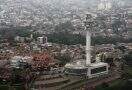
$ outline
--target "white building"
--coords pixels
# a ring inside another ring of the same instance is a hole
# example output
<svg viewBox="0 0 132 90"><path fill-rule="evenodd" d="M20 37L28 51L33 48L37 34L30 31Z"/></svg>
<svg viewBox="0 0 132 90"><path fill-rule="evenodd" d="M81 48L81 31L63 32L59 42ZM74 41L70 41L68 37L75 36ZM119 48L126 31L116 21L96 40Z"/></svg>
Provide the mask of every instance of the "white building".
<svg viewBox="0 0 132 90"><path fill-rule="evenodd" d="M98 76L108 74L108 64L103 62L99 62L99 59L98 61L97 59L95 63L91 63L91 47L90 49L91 43L91 35L90 31L87 31L87 25L85 29L86 29L86 60L80 60L70 63L69 63L65 65L65 73L67 74L74 75L78 75L82 76L83 75L88 77L89 78L97 77ZM91 20L90 21L91 23Z"/></svg>
<svg viewBox="0 0 132 90"><path fill-rule="evenodd" d="M20 66L22 63L26 63L31 64L33 58L28 56L22 57L24 56L15 56L11 58L10 63L11 67L16 68L20 68Z"/></svg>
<svg viewBox="0 0 132 90"><path fill-rule="evenodd" d="M66 64L65 67L65 73L67 74L74 75L78 75L82 76L83 75L89 77L87 78L91 78L106 74L108 74L108 64L103 62L99 62L102 61L97 59L95 63L91 63L91 59L90 48L91 38L90 40L91 34L90 36L89 31L87 31L86 38L86 42L87 40L86 45L86 60L80 60L70 63Z"/></svg>
<svg viewBox="0 0 132 90"><path fill-rule="evenodd" d="M108 10L112 8L112 5L111 0L100 0L100 3L98 5L98 10Z"/></svg>
<svg viewBox="0 0 132 90"><path fill-rule="evenodd" d="M47 43L47 37L38 37L37 40L38 44L43 44Z"/></svg>
<svg viewBox="0 0 132 90"><path fill-rule="evenodd" d="M15 41L20 42L24 42L25 41L25 37L16 36L14 39Z"/></svg>

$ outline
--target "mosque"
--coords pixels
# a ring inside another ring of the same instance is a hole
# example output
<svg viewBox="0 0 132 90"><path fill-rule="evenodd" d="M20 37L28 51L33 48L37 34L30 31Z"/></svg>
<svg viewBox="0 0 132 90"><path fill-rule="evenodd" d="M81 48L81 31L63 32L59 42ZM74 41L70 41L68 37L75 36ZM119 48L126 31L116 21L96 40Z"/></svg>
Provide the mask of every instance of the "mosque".
<svg viewBox="0 0 132 90"><path fill-rule="evenodd" d="M91 48L91 32L90 28L89 30L87 30L87 26L85 26L86 28L85 27L86 35L86 60L76 60L76 61L71 63L67 63L65 66L64 72L66 73L64 74L72 75L87 76L89 78L97 77L98 76L108 74L108 64L103 62L100 61L102 60L96 60L96 62L92 63L91 62L91 53L90 48L91 50L90 46ZM91 17L91 14L89 14L88 16L87 14L86 20L87 24L91 22L91 19L90 20L89 16Z"/></svg>

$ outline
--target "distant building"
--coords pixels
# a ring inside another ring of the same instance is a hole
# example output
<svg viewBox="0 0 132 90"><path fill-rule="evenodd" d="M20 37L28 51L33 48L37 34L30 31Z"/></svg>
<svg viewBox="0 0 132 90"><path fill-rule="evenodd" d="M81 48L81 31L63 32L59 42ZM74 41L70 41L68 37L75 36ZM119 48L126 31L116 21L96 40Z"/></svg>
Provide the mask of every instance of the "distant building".
<svg viewBox="0 0 132 90"><path fill-rule="evenodd" d="M16 36L14 39L15 41L20 42L24 42L25 40L25 38L24 37Z"/></svg>
<svg viewBox="0 0 132 90"><path fill-rule="evenodd" d="M11 67L15 68L19 68L25 66L23 65L31 64L32 57L24 56L26 57L20 56L15 56L11 58L10 63Z"/></svg>
<svg viewBox="0 0 132 90"><path fill-rule="evenodd" d="M41 51L41 50L40 46L39 48L37 44L33 45L32 46L32 50L35 51Z"/></svg>
<svg viewBox="0 0 132 90"><path fill-rule="evenodd" d="M47 43L47 37L43 37L45 36L41 37L38 37L37 40L38 45L39 44L43 44Z"/></svg>

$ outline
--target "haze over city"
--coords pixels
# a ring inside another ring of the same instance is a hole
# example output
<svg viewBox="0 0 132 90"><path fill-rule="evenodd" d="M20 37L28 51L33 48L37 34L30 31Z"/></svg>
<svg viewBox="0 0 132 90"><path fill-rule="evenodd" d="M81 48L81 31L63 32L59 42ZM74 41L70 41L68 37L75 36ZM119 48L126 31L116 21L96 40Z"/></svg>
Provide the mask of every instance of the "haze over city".
<svg viewBox="0 0 132 90"><path fill-rule="evenodd" d="M132 88L132 5L132 0L0 0L0 90L131 90Z"/></svg>

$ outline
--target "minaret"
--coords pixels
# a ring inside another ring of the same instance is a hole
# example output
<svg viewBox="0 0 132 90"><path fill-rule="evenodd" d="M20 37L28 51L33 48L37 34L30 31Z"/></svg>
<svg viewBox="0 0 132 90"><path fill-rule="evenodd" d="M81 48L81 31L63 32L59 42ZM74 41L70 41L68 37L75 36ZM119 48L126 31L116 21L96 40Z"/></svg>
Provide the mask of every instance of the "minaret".
<svg viewBox="0 0 132 90"><path fill-rule="evenodd" d="M90 65L91 63L91 50L90 52L91 48L91 32L90 32L92 28L93 21L92 20L92 15L91 14L87 14L85 25L86 37L86 66Z"/></svg>
<svg viewBox="0 0 132 90"><path fill-rule="evenodd" d="M90 47L91 45L91 33L88 31L86 31L86 65L90 65L91 63L91 57L90 59L91 55Z"/></svg>

